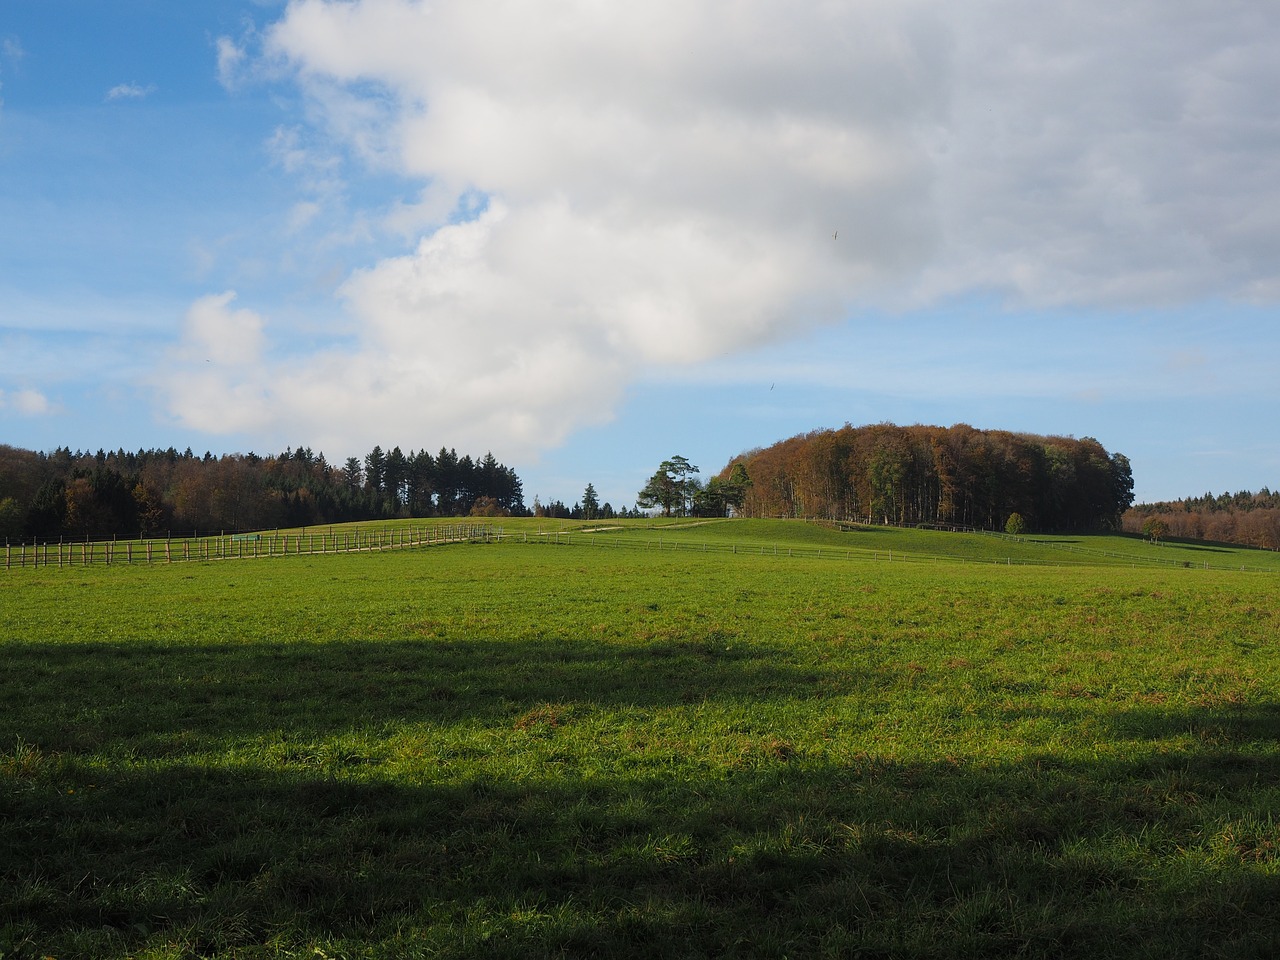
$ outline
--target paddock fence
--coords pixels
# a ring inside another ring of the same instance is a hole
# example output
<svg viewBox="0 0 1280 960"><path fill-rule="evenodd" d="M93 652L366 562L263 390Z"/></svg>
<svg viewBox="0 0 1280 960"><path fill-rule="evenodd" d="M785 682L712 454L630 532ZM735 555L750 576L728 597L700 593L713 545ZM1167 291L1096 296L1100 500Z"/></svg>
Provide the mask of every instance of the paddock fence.
<svg viewBox="0 0 1280 960"><path fill-rule="evenodd" d="M458 523L454 524L402 525L379 527L343 527L339 529L238 533L204 537L98 541L8 544L4 548L4 569L38 569L277 558L290 556L380 552L468 542L489 542L497 537L490 524Z"/></svg>
<svg viewBox="0 0 1280 960"><path fill-rule="evenodd" d="M1188 569L1271 572L1275 570L1207 559L1197 562L1116 553L999 534L1008 541L1044 548L1046 556L968 557L859 546L814 546L707 540L701 541L687 537L623 536L614 529L530 530L507 531L491 524L439 523L354 526L327 529L225 534L205 537L46 543L5 544L4 570L69 569L94 566L166 564L402 551L459 543L521 544L599 550L624 550L665 553L779 557L877 563L940 564L1051 567L1091 565L1101 559L1110 566L1140 568L1183 567Z"/></svg>

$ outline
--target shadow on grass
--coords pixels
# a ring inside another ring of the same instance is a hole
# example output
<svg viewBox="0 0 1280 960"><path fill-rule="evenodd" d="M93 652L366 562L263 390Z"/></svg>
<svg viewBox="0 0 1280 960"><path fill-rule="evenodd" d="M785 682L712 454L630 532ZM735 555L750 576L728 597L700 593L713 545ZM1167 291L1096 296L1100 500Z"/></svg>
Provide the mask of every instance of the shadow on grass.
<svg viewBox="0 0 1280 960"><path fill-rule="evenodd" d="M405 786L351 778L183 768L98 772L74 794L38 778L6 779L0 948L9 956L112 956L151 948L201 956L307 955L438 956L1147 956L1180 957L1265 955L1280 944L1276 837L1250 791L1277 778L1275 762L1245 764L1248 777L1222 778L1241 758L1207 753L1126 765L964 766L867 762L841 767L795 761L719 779L477 781L449 786Z"/></svg>
<svg viewBox="0 0 1280 960"><path fill-rule="evenodd" d="M1118 760L1077 761L1045 756L1010 763L898 762L870 757L835 764L815 745L760 749L736 767L701 764L696 741L664 771L629 772L618 756L598 756L594 771L548 763L502 778L479 768L449 779L429 753L417 775L391 774L357 756L335 756L324 767L270 767L259 754L203 766L146 749L185 731L234 738L278 730L302 737L406 718L477 719L509 732L512 718L543 702L574 701L604 706L812 696L812 677L769 650L680 643L631 650L595 645L438 642L303 647L187 648L181 655L126 646L10 648L5 680L5 728L39 747L0 745L0 950L6 957L159 955L172 956L827 956L934 957L1267 956L1280 947L1280 842L1270 812L1280 792L1280 711L1266 706L1099 714L1116 739L1140 745L1186 731L1202 734L1193 748L1170 753L1164 743ZM575 750L571 712L560 726L538 731L549 758ZM14 710L18 691L62 682L64 701Z"/></svg>
<svg viewBox="0 0 1280 960"><path fill-rule="evenodd" d="M175 735L216 738L259 735L275 729L302 738L402 722L452 723L461 720L491 721L518 715L540 704L574 701L603 706L660 707L711 700L752 700L811 696L819 673L790 664L785 650L728 641L713 634L701 640L653 639L640 646L589 641L467 640L430 639L401 641L171 646L144 643L11 645L4 648L5 670L0 676L0 749L16 736L51 750L109 750L116 746L137 747ZM33 706L33 691L53 691Z"/></svg>

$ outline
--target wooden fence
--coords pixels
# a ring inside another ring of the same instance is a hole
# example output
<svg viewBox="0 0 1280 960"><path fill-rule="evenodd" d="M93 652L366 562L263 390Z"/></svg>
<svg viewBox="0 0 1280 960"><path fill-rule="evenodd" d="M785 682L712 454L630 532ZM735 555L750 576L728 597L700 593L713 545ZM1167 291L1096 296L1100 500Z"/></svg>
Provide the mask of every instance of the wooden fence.
<svg viewBox="0 0 1280 960"><path fill-rule="evenodd" d="M1233 563L1190 562L1145 556L1130 556L1041 542L1036 545L1052 547L1044 558L964 558L858 547L851 548L694 541L648 537L624 537L611 530L585 531L505 531L487 524L455 523L443 524L346 527L316 531L266 532L177 539L20 544L4 546L4 569L74 568L99 565L175 563L399 550L462 542L537 544L666 552L688 552L901 563L957 563L1020 566L1060 566L1064 559L1051 554L1071 551L1108 559L1111 563L1153 567L1172 566L1208 569L1272 572ZM1083 558L1068 564L1089 562Z"/></svg>
<svg viewBox="0 0 1280 960"><path fill-rule="evenodd" d="M319 531L265 532L176 539L151 539L120 541L68 542L5 545L4 564L6 570L79 567L119 564L143 564L242 559L397 550L460 542L488 542L496 537L491 526L472 524L436 524L432 525L403 525L367 528L347 527Z"/></svg>

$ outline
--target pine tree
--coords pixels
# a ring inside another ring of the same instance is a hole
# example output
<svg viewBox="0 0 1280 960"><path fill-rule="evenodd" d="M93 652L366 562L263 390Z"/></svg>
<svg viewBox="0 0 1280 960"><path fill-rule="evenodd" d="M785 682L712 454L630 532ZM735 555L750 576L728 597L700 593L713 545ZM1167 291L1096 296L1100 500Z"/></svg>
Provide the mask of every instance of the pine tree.
<svg viewBox="0 0 1280 960"><path fill-rule="evenodd" d="M597 493L592 483L588 483L583 495L581 503L581 507L583 519L588 520L596 519L600 511L600 505Z"/></svg>

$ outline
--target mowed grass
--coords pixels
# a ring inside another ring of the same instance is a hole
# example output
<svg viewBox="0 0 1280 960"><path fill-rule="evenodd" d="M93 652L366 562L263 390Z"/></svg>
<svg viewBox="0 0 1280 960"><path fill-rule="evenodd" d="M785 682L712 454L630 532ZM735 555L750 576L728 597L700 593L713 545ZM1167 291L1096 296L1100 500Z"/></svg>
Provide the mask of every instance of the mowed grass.
<svg viewBox="0 0 1280 960"><path fill-rule="evenodd" d="M1280 950L1280 607L1275 576L1198 570L851 562L814 558L593 547L465 544L415 551L164 566L11 572L0 594L0 950L5 957L984 956L1148 957L1269 956ZM797 544L814 535L781 524L772 539Z"/></svg>

